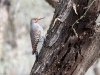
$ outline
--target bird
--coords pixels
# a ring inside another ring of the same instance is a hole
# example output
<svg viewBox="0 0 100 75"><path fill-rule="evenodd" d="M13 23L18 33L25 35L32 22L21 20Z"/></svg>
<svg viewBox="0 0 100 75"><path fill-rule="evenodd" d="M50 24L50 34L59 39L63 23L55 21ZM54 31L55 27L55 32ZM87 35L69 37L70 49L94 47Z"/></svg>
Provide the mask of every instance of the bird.
<svg viewBox="0 0 100 75"><path fill-rule="evenodd" d="M38 22L40 20L44 18L37 19L39 18L32 18L30 22L30 35L32 47L33 51L32 49L32 54L35 54L36 58L36 61L38 61L38 53L37 46L38 44L41 40L42 39L46 38L45 37L43 28L42 28Z"/></svg>

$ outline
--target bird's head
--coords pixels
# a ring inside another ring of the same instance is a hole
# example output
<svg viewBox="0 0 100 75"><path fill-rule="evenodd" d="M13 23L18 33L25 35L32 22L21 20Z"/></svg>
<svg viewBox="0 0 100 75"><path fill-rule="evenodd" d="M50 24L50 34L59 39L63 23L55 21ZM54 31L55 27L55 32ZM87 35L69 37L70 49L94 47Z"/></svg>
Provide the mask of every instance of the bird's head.
<svg viewBox="0 0 100 75"><path fill-rule="evenodd" d="M33 18L32 17L31 22L36 23L38 22L38 18Z"/></svg>
<svg viewBox="0 0 100 75"><path fill-rule="evenodd" d="M32 17L31 22L36 23L38 23L38 21L45 18L46 17L41 18L37 19L39 18L33 18Z"/></svg>

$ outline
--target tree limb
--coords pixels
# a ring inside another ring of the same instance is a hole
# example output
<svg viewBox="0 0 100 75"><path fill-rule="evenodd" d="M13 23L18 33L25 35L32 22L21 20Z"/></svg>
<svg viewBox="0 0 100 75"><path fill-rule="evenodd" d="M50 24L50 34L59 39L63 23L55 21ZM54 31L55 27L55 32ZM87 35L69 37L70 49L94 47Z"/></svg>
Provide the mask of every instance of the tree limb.
<svg viewBox="0 0 100 75"><path fill-rule="evenodd" d="M60 0L46 0L51 6L55 8L57 5L59 1Z"/></svg>

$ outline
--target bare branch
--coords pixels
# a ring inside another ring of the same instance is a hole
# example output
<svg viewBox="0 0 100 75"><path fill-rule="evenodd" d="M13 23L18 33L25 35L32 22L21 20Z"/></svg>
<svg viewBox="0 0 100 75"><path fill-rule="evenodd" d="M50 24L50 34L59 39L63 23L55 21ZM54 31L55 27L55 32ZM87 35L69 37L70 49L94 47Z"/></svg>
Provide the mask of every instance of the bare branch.
<svg viewBox="0 0 100 75"><path fill-rule="evenodd" d="M46 0L51 6L55 8L57 5L59 1L60 0Z"/></svg>

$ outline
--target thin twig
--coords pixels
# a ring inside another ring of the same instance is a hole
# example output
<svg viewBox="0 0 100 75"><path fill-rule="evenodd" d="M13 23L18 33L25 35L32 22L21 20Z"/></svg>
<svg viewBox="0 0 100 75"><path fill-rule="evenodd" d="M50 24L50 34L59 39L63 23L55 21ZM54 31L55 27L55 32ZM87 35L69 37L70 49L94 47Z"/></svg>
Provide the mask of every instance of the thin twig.
<svg viewBox="0 0 100 75"><path fill-rule="evenodd" d="M34 5L35 5L35 7L39 14L39 18L41 16L39 8L37 6L35 1L33 0L32 0Z"/></svg>

